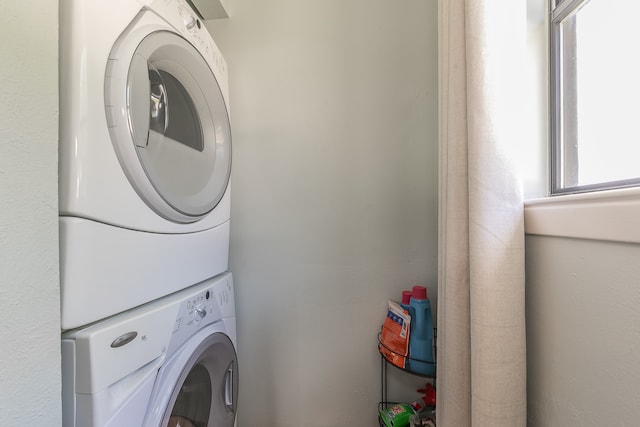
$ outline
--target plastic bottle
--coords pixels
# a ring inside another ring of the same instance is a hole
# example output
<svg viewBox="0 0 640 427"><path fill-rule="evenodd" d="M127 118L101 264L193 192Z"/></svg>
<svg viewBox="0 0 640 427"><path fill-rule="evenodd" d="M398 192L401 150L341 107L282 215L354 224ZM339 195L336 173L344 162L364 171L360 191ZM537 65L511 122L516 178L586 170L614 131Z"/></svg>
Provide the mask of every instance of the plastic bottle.
<svg viewBox="0 0 640 427"><path fill-rule="evenodd" d="M411 343L411 337L414 331L415 327L414 316L415 318L415 312L414 308L410 306L410 300L412 296L412 290L403 290L402 293L402 297L400 306L409 313L411 319L410 326L409 343ZM411 369L411 354L409 348L409 353L405 363L405 369Z"/></svg>
<svg viewBox="0 0 640 427"><path fill-rule="evenodd" d="M410 299L412 295L412 291L410 290L403 290L402 293L401 304L400 304L402 308L410 312Z"/></svg>
<svg viewBox="0 0 640 427"><path fill-rule="evenodd" d="M430 302L427 296L427 289L423 286L414 286L412 290L412 296L409 304L413 311L411 323L410 348L410 369L414 372L424 375L432 376L435 375L435 364L433 348L433 323Z"/></svg>

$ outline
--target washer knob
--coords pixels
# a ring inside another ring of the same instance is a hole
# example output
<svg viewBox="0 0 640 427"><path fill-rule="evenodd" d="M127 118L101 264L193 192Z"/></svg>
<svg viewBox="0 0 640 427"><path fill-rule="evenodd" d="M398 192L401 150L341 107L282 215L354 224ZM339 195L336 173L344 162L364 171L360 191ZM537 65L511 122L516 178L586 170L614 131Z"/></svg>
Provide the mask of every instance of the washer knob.
<svg viewBox="0 0 640 427"><path fill-rule="evenodd" d="M194 313L193 315L195 320L198 321L202 320L207 314L206 308L204 307L198 307L194 309Z"/></svg>
<svg viewBox="0 0 640 427"><path fill-rule="evenodd" d="M184 19L184 22L187 30L189 30L193 28L196 24L196 19L195 17L191 15L187 15Z"/></svg>

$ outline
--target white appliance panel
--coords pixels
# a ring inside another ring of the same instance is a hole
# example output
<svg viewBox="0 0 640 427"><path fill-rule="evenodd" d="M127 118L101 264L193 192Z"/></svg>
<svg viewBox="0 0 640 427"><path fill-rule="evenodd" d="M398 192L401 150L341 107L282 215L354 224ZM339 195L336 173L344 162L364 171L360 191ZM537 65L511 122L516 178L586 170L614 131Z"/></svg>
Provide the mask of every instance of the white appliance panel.
<svg viewBox="0 0 640 427"><path fill-rule="evenodd" d="M63 427L94 427L132 425L143 426L143 420L153 419L156 412L164 412L166 408L158 405L160 401L166 401L163 391L178 375L188 367L188 360L193 359L195 350L201 347L211 334L223 334L235 348L235 305L232 276L227 273L161 299L86 327L65 333L62 338L63 394Z"/></svg>

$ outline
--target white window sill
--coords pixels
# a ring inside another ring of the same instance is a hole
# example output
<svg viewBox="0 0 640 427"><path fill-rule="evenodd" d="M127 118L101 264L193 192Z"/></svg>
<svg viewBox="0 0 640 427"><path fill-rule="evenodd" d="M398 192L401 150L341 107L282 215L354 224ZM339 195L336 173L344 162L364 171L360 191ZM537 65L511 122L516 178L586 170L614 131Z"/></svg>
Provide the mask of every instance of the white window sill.
<svg viewBox="0 0 640 427"><path fill-rule="evenodd" d="M640 188L625 189L579 194L557 196L541 199L530 200L525 202L525 234L601 240L640 243Z"/></svg>

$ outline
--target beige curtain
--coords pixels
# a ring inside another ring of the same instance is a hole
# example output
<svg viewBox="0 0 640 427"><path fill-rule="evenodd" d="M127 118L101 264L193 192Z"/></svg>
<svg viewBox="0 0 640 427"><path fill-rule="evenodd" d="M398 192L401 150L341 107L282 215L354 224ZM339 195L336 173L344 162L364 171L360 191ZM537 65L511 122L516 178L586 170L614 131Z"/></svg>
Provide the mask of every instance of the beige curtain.
<svg viewBox="0 0 640 427"><path fill-rule="evenodd" d="M526 30L526 0L439 0L439 98L440 154L438 340L437 370L438 406L438 426L443 427L517 427L526 425L526 361L524 295L524 237L522 197L514 159L520 150L523 117L521 113L521 82Z"/></svg>

